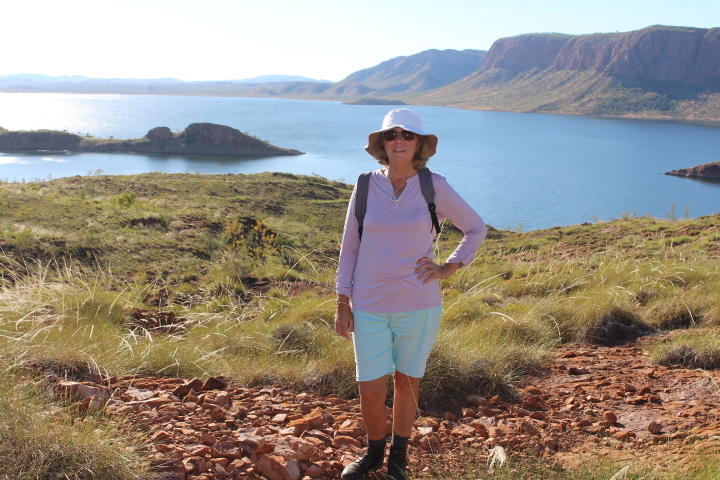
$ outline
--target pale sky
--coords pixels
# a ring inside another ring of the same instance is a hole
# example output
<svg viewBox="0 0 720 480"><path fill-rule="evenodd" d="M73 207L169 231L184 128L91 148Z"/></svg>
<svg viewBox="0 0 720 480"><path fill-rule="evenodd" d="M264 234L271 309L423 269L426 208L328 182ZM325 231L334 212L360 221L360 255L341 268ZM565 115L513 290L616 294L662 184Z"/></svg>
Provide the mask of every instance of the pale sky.
<svg viewBox="0 0 720 480"><path fill-rule="evenodd" d="M720 0L607 0L590 2L579 0L455 0L451 2L420 0L408 1L348 0L115 0L0 0L0 75L23 73L41 73L51 75L82 75L90 77L149 78L175 77L184 80L227 80L274 74L295 75L337 81L356 71L398 56L415 54L428 49L489 49L495 39L527 33L550 32L581 34L637 30L655 24L709 28L720 27Z"/></svg>

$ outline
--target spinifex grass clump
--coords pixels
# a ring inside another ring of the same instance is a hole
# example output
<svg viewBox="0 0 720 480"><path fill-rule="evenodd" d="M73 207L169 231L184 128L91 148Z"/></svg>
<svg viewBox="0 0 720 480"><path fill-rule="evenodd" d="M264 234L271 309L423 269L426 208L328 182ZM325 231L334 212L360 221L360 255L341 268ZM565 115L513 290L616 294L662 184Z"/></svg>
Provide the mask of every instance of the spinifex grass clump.
<svg viewBox="0 0 720 480"><path fill-rule="evenodd" d="M649 349L650 359L656 364L668 366L680 366L688 368L715 369L720 369L720 332L716 329L698 328L700 329L692 329L673 335L666 339L653 345Z"/></svg>
<svg viewBox="0 0 720 480"><path fill-rule="evenodd" d="M132 480L144 472L146 467L137 452L139 443L125 435L114 422L101 416L74 417L72 411L64 409L62 404L53 404L47 397L41 381L31 377L5 372L0 376L0 397L2 404L0 411L0 478L10 478L19 480L86 479Z"/></svg>

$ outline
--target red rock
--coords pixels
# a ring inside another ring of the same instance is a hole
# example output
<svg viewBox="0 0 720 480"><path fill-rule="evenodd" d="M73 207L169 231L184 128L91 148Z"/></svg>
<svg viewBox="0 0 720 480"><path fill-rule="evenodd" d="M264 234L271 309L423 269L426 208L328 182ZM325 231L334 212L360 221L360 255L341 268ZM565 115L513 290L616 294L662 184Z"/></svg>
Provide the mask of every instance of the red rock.
<svg viewBox="0 0 720 480"><path fill-rule="evenodd" d="M650 433L654 435L658 434L662 431L663 427L660 423L653 421L648 425L647 429Z"/></svg>
<svg viewBox="0 0 720 480"><path fill-rule="evenodd" d="M502 437L505 435L505 431L501 428L497 427L491 427L487 429L489 437L489 438L493 438Z"/></svg>
<svg viewBox="0 0 720 480"><path fill-rule="evenodd" d="M312 464L305 472L306 476L310 478L317 478L321 476L322 474L322 470L319 466Z"/></svg>
<svg viewBox="0 0 720 480"><path fill-rule="evenodd" d="M202 433L200 441L204 444L207 445L211 446L215 444L217 440L215 436L213 434L209 433Z"/></svg>
<svg viewBox="0 0 720 480"><path fill-rule="evenodd" d="M240 459L236 459L231 462L227 465L226 470L227 472L231 473L237 470L243 470L247 467L250 462L248 459L244 458ZM247 463L246 465L246 461L247 459Z"/></svg>
<svg viewBox="0 0 720 480"><path fill-rule="evenodd" d="M543 412L535 411L537 412L532 412L529 416L530 418L543 421L547 418Z"/></svg>
<svg viewBox="0 0 720 480"><path fill-rule="evenodd" d="M476 412L471 408L464 408L460 411L462 411L462 416L465 418L476 418L477 416Z"/></svg>
<svg viewBox="0 0 720 480"><path fill-rule="evenodd" d="M304 419L309 423L311 428L317 428L323 425L328 425L334 423L333 417L329 414L322 408L319 407L314 410L305 416Z"/></svg>
<svg viewBox="0 0 720 480"><path fill-rule="evenodd" d="M617 440L624 442L631 441L629 440L635 436L633 432L622 431L618 431L618 432L612 434L611 437Z"/></svg>
<svg viewBox="0 0 720 480"><path fill-rule="evenodd" d="M125 394L129 396L134 400L146 400L155 397L158 393L153 390L143 390L131 387L127 390Z"/></svg>
<svg viewBox="0 0 720 480"><path fill-rule="evenodd" d="M232 404L231 403L231 397L229 393L227 392L221 392L216 395L215 399L215 403L219 406L223 406Z"/></svg>
<svg viewBox="0 0 720 480"><path fill-rule="evenodd" d="M537 395L530 395L523 398L522 408L530 410L537 410L542 408L542 398Z"/></svg>
<svg viewBox="0 0 720 480"><path fill-rule="evenodd" d="M462 438L468 438L473 437L476 433L476 429L468 425L461 425L452 429L451 434L452 436Z"/></svg>
<svg viewBox="0 0 720 480"><path fill-rule="evenodd" d="M241 449L248 455L252 455L264 449L265 445L265 440L263 437L255 435L241 435L243 434L237 436L237 442Z"/></svg>
<svg viewBox="0 0 720 480"><path fill-rule="evenodd" d="M360 442L356 439L351 437L345 436L337 436L333 438L332 445L336 448L341 448L350 445L360 448L361 446Z"/></svg>
<svg viewBox="0 0 720 480"><path fill-rule="evenodd" d="M99 386L91 382L84 382L86 383L67 381L59 381L53 387L56 395L68 398L71 400L78 401L93 397L97 397L104 400L110 400L110 392L108 388L103 386Z"/></svg>
<svg viewBox="0 0 720 480"><path fill-rule="evenodd" d="M153 442L160 442L168 440L172 438L172 434L164 430L159 430L155 432L150 436L150 441Z"/></svg>
<svg viewBox="0 0 720 480"><path fill-rule="evenodd" d="M293 420L288 423L288 428L293 428L295 432L294 435L299 436L304 432L311 429L311 423L304 418L300 419Z"/></svg>
<svg viewBox="0 0 720 480"><path fill-rule="evenodd" d="M198 391L202 389L203 384L202 380L197 378L193 378L193 379L182 385L180 385L173 390L173 394L179 397L184 397L189 394L191 390Z"/></svg>
<svg viewBox="0 0 720 480"><path fill-rule="evenodd" d="M300 470L296 463L292 460L285 460L284 458L272 455L264 455L258 462L256 465L258 470L264 475L273 480L299 480L300 476Z"/></svg>
<svg viewBox="0 0 720 480"><path fill-rule="evenodd" d="M540 389L534 386L530 385L525 387L524 387L522 391L528 394L533 395L541 395L542 393Z"/></svg>
<svg viewBox="0 0 720 480"><path fill-rule="evenodd" d="M213 377L209 377L202 386L200 390L206 391L213 390L223 390L227 387L227 383L217 378Z"/></svg>
<svg viewBox="0 0 720 480"><path fill-rule="evenodd" d="M215 407L211 413L211 415L210 415L213 420L220 421L224 419L225 419L226 412L220 407Z"/></svg>
<svg viewBox="0 0 720 480"><path fill-rule="evenodd" d="M233 442L223 441L219 441L221 442L216 442L212 448L212 457L220 457L227 458L231 460L242 458L244 455L243 449L239 448L237 444Z"/></svg>
<svg viewBox="0 0 720 480"><path fill-rule="evenodd" d="M586 368L570 367L567 372L571 375L585 375L590 373L590 371Z"/></svg>
<svg viewBox="0 0 720 480"><path fill-rule="evenodd" d="M314 444L307 440L295 437L287 437L278 439L273 452L274 455L282 457L286 459L291 459L297 461L311 460L316 452L316 448Z"/></svg>
<svg viewBox="0 0 720 480"><path fill-rule="evenodd" d="M354 438L357 438L365 434L364 430L357 421L353 420L345 420L336 431L336 435L350 436Z"/></svg>
<svg viewBox="0 0 720 480"><path fill-rule="evenodd" d="M644 403L645 403L649 400L645 397L641 396L630 396L625 398L625 403L634 405L638 405Z"/></svg>
<svg viewBox="0 0 720 480"><path fill-rule="evenodd" d="M211 448L209 446L203 445L192 445L188 446L188 453L192 456L205 456L206 454L211 452Z"/></svg>
<svg viewBox="0 0 720 480"><path fill-rule="evenodd" d="M450 412L446 412L443 417L445 420L449 420L450 421L455 422L459 421L458 417L454 414Z"/></svg>
<svg viewBox="0 0 720 480"><path fill-rule="evenodd" d="M287 419L287 414L285 413L279 413L272 418L271 422L276 424L280 424L284 423Z"/></svg>
<svg viewBox="0 0 720 480"><path fill-rule="evenodd" d="M637 388L633 385L629 383L625 382L623 386L623 390L626 392L636 392L637 390Z"/></svg>
<svg viewBox="0 0 720 480"><path fill-rule="evenodd" d="M539 434L538 430L530 421L524 420L518 425L518 432L523 434L530 435L534 436Z"/></svg>
<svg viewBox="0 0 720 480"><path fill-rule="evenodd" d="M327 446L330 446L332 443L332 437L320 431L316 430L311 430L303 433L301 437L310 441L314 441L312 439L318 440L318 441Z"/></svg>
<svg viewBox="0 0 720 480"><path fill-rule="evenodd" d="M603 417L604 421L608 422L613 425L617 422L617 418L616 414L610 411L606 411L605 413L604 411Z"/></svg>
<svg viewBox="0 0 720 480"><path fill-rule="evenodd" d="M149 463L151 468L154 472L172 474L178 479L185 479L186 475L185 467L182 461L182 457L171 460L164 458L153 460Z"/></svg>

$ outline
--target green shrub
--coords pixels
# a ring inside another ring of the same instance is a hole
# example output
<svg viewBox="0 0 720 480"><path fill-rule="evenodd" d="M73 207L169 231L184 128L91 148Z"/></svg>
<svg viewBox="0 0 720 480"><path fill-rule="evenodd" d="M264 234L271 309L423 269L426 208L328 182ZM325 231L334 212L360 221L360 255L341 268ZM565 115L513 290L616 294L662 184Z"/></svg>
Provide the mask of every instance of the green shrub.
<svg viewBox="0 0 720 480"><path fill-rule="evenodd" d="M135 202L137 197L136 193L132 192L124 192L119 194L116 199L116 203L120 206L126 208L132 206Z"/></svg>

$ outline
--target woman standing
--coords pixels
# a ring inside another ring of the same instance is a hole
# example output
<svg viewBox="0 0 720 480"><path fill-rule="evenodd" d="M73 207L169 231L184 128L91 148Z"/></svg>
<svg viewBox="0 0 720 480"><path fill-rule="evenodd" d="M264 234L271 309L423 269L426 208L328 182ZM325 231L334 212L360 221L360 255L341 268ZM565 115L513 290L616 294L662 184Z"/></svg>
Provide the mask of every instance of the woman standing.
<svg viewBox="0 0 720 480"><path fill-rule="evenodd" d="M370 133L365 150L384 166L371 173L367 193L367 206L360 232L355 210L359 188L355 188L348 208L336 281L337 309L335 320L336 333L347 338L353 337L356 363L356 376L359 386L361 411L366 428L368 448L362 457L348 465L341 474L344 480L359 480L370 471L383 466L386 441L386 375L393 374L394 390L392 435L388 464L388 477L397 480L406 479L406 454L408 441L417 412L419 385L439 329L441 313L440 280L450 278L458 269L472 261L487 232L484 221L449 185L442 175L430 173L435 194L433 206L423 195L419 173L436 150L438 138L423 131L420 118L409 109L397 109L386 114L381 130ZM438 221L448 218L464 232L463 240L443 264L433 260L433 242L437 232L433 224L438 224L431 213L435 206Z"/></svg>

